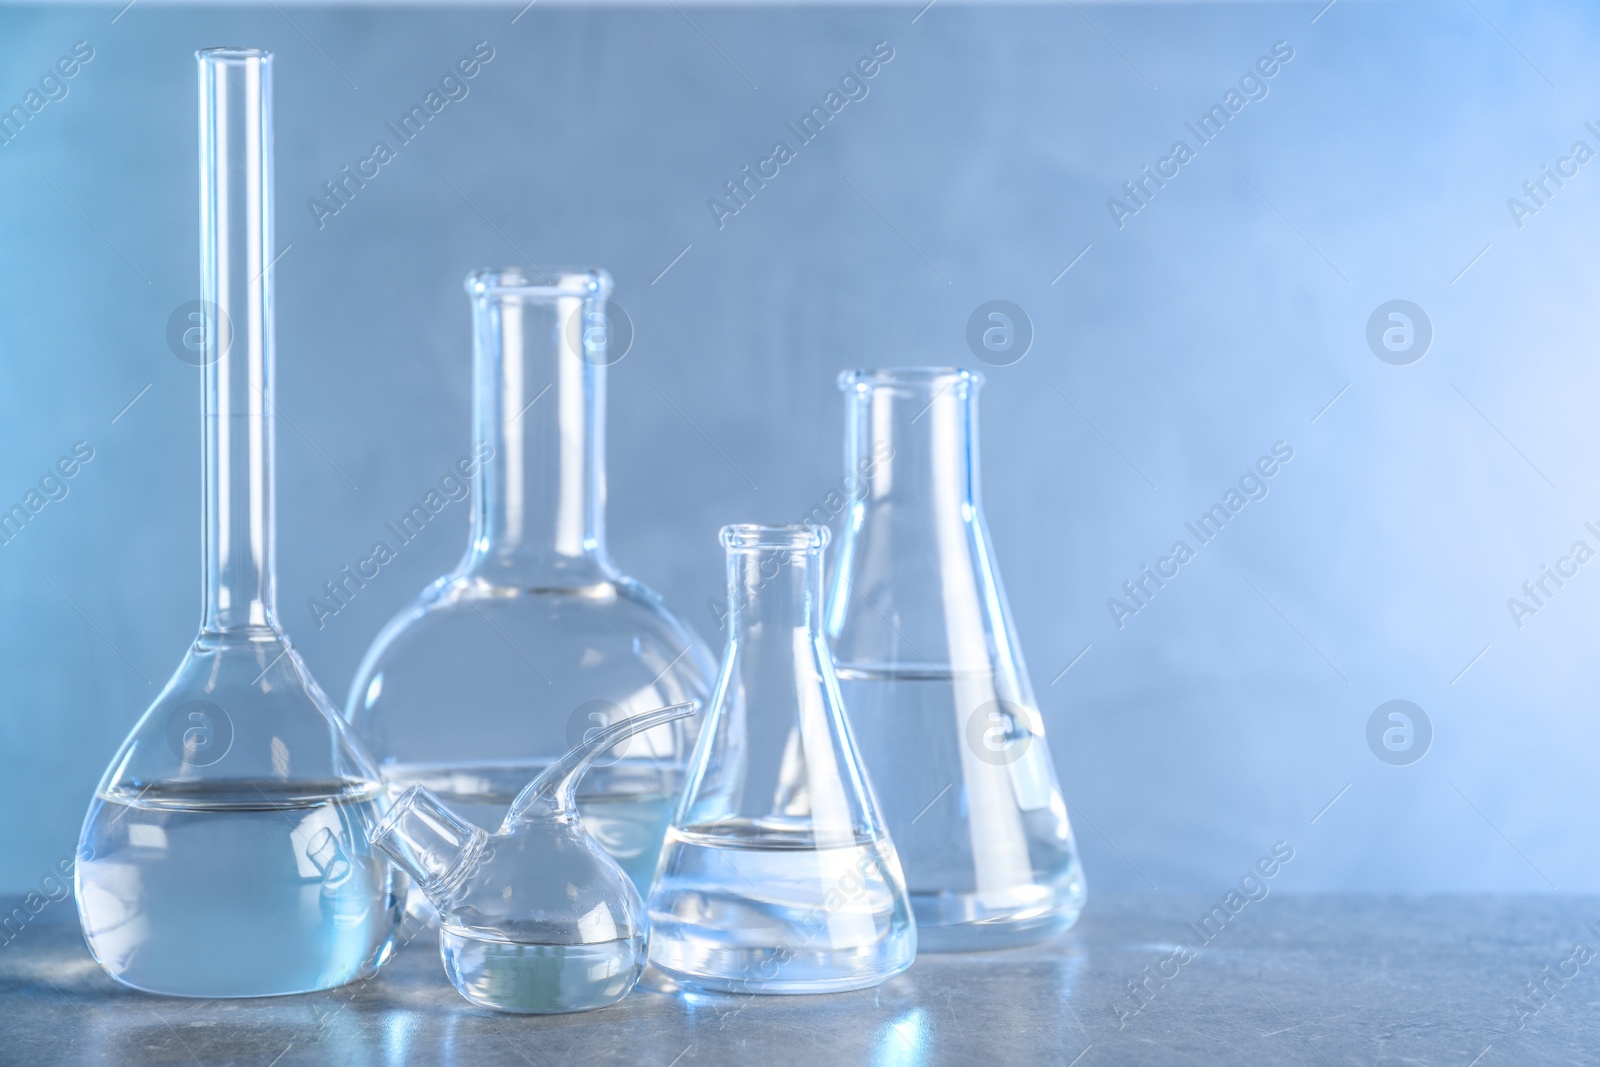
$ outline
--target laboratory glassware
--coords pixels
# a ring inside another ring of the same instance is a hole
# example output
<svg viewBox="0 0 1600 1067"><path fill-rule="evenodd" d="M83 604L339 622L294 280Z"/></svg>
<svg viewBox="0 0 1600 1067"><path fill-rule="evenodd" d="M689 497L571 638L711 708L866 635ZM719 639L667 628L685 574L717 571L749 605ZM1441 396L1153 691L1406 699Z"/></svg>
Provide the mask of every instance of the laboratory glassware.
<svg viewBox="0 0 1600 1067"><path fill-rule="evenodd" d="M381 814L382 779L289 643L277 615L275 577L272 56L266 51L226 48L200 51L203 522L203 611L199 634L172 677L126 738L99 784L82 829L75 891L84 934L93 955L113 978L144 991L201 997L265 996L325 989L373 974L390 953L400 914L389 863L372 853L368 835Z"/></svg>
<svg viewBox="0 0 1600 1067"><path fill-rule="evenodd" d="M687 988L740 993L824 993L874 986L908 968L915 957L917 938L895 849L880 820L870 784L861 766L821 632L822 555L829 533L821 527L736 525L723 528L720 538L727 551L729 635L715 692L665 844L650 900L652 964Z"/></svg>
<svg viewBox="0 0 1600 1067"><path fill-rule="evenodd" d="M421 887L440 915L440 949L446 973L463 997L480 1006L511 1012L547 1014L588 1010L616 1003L634 987L646 961L649 926L642 899L632 880L585 829L577 810L577 785L603 752L639 732L692 715L696 705L687 703L632 716L596 732L547 768L521 791L493 835L457 815L426 787L413 785L397 800L375 834L374 842Z"/></svg>
<svg viewBox="0 0 1600 1067"><path fill-rule="evenodd" d="M715 665L708 648L650 589L621 573L606 550L604 432L606 365L611 361L610 276L602 270L476 271L465 280L473 312L473 452L460 469L472 476L472 528L467 552L455 570L431 584L378 635L356 675L345 715L376 758L393 795L413 784L425 785L468 821L491 831L522 786L589 732L665 704L706 701ZM578 803L590 830L646 893L693 741L693 724L677 721L637 735L602 760L586 778ZM427 911L414 894L413 911Z"/></svg>
<svg viewBox="0 0 1600 1067"><path fill-rule="evenodd" d="M1073 924L1083 906L1085 887L1066 810L994 558L980 503L977 426L979 374L950 367L847 371L838 379L846 397L846 466L854 486L828 605L827 632L846 706L902 861L923 950L971 950L1037 941Z"/></svg>

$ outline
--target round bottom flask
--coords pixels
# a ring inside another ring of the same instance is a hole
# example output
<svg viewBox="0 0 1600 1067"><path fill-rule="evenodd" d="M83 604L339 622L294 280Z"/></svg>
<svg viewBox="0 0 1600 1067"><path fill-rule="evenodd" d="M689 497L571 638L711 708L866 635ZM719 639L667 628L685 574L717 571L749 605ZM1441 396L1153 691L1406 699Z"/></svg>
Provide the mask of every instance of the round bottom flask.
<svg viewBox="0 0 1600 1067"><path fill-rule="evenodd" d="M377 761L392 795L421 784L471 823L492 832L521 788L573 746L609 726L663 705L707 699L714 661L701 640L646 586L624 575L607 554L604 532L604 388L608 351L607 297L613 283L603 270L551 269L547 271L478 271L466 280L473 311L473 444L441 487L453 495L471 493L472 527L467 553L455 571L434 582L378 635L353 681L345 716ZM586 777L577 801L589 831L646 894L693 742L693 726L677 720L633 737L600 760ZM420 521L409 515L392 524L379 552L401 545ZM419 892L409 902L417 915L432 910Z"/></svg>

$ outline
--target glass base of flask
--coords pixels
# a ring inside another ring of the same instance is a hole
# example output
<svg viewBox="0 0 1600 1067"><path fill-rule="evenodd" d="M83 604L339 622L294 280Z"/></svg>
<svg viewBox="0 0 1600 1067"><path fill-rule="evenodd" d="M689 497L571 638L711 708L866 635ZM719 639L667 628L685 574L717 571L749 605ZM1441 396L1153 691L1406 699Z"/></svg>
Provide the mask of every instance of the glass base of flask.
<svg viewBox="0 0 1600 1067"><path fill-rule="evenodd" d="M830 848L773 838L738 839L675 829L668 831L661 876L650 899L651 925L650 963L680 985L693 990L745 994L806 994L840 992L878 985L909 967L915 956L918 938L903 896L894 889L881 846L870 840Z"/></svg>
<svg viewBox="0 0 1600 1067"><path fill-rule="evenodd" d="M117 981L145 992L186 997L235 998L286 995L324 990L373 975L390 954L400 904L392 893L388 864L368 851L366 832L376 820L373 787L351 789L338 783L243 782L156 783L129 795L99 795L87 818L77 874L78 905L86 941L97 961ZM309 857L325 861L320 874Z"/></svg>
<svg viewBox="0 0 1600 1067"><path fill-rule="evenodd" d="M919 951L932 953L967 952L1016 947L1046 940L1069 929L1080 916L1085 898L1082 880L1077 878L1055 887L1031 886L1004 894L984 893L910 892L909 896L917 924Z"/></svg>
<svg viewBox="0 0 1600 1067"><path fill-rule="evenodd" d="M642 937L573 945L524 943L490 933L445 923L440 930L440 950L447 976L465 999L479 1006L512 1013L553 1014L590 1010L614 1004L632 990L644 968L646 940Z"/></svg>

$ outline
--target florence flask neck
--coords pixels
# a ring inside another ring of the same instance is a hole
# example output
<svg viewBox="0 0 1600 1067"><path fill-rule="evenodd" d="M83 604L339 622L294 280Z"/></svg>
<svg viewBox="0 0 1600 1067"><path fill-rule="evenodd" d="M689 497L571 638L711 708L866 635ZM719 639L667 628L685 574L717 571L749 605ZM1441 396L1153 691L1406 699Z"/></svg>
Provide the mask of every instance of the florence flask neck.
<svg viewBox="0 0 1600 1067"><path fill-rule="evenodd" d="M482 473L474 483L471 543L463 570L492 584L558 589L590 586L616 577L604 541L605 478L604 431L607 302L612 280L602 269L533 271L475 271L465 284L473 305L473 438Z"/></svg>

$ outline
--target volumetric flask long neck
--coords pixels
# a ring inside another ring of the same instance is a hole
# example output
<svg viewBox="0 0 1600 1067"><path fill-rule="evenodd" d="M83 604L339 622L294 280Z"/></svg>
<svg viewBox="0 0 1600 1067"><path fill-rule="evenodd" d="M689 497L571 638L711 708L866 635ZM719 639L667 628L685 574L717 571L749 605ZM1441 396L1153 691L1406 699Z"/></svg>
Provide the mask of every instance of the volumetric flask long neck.
<svg viewBox="0 0 1600 1067"><path fill-rule="evenodd" d="M518 271L481 271L466 280L473 307L474 367L474 438L484 470L474 487L472 542L463 570L494 584L573 588L615 576L604 543L605 472L603 427L608 296L612 281L604 271L556 271L530 280Z"/></svg>
<svg viewBox="0 0 1600 1067"><path fill-rule="evenodd" d="M200 58L201 261L202 305L204 520L203 633L276 626L273 377L273 225L270 55L252 50L212 49Z"/></svg>

